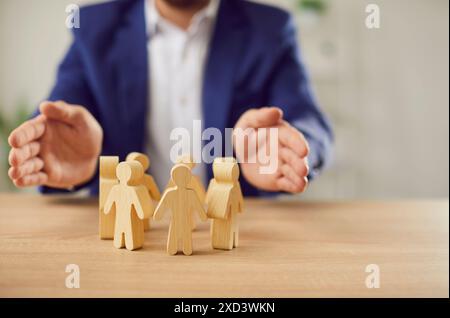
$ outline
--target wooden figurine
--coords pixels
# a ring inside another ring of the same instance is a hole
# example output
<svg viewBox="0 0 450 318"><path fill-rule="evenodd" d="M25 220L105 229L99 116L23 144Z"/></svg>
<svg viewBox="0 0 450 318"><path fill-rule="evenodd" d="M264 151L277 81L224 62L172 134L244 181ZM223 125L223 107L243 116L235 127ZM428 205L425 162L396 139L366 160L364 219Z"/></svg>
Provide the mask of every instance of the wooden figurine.
<svg viewBox="0 0 450 318"><path fill-rule="evenodd" d="M191 174L191 178L189 183L187 187L193 189L196 193L202 204L204 204L206 196L206 191L204 186L198 175ZM191 171L195 168L196 164L193 159L191 155L180 156L177 160L177 163L181 163L186 165ZM191 211L192 214L191 219L191 227L193 231L196 227L195 216L195 212ZM172 179L170 179L166 188L175 186Z"/></svg>
<svg viewBox="0 0 450 318"><path fill-rule="evenodd" d="M141 183L143 179L143 169L141 164L135 160L128 162L122 162L117 166L116 173L119 180L119 184L114 186L111 190L105 203L104 212L108 215L115 207L116 215L114 242L114 247L119 248L125 247L129 250L134 250L142 247L144 240L144 226L142 220L151 217L152 211L151 199L145 186Z"/></svg>
<svg viewBox="0 0 450 318"><path fill-rule="evenodd" d="M225 158L216 158L213 163L213 170L214 176L209 185L206 197L206 202L208 206L207 212L208 217L212 218L211 230L212 248L219 249L230 250L234 247L238 247L238 224L237 213L243 212L243 197L238 179L239 179L239 168L235 158L229 157Z"/></svg>
<svg viewBox="0 0 450 318"><path fill-rule="evenodd" d="M153 178L150 174L145 174L150 165L150 161L148 157L144 154L137 152L132 152L127 155L126 161L134 161L132 160L138 161L142 165L144 172L143 179L142 183L146 188L152 200L156 201L152 207L156 206L156 202L160 200L161 196L160 192ZM150 219L144 219L144 230L148 230L150 227Z"/></svg>
<svg viewBox="0 0 450 318"><path fill-rule="evenodd" d="M101 239L114 239L114 229L116 213L114 207L109 214L104 214L104 206L109 193L111 191L112 187L118 184L118 181L116 175L116 168L119 162L119 158L116 156L101 156L99 160L99 229L99 235Z"/></svg>
<svg viewBox="0 0 450 318"><path fill-rule="evenodd" d="M187 188L191 178L191 171L188 166L181 164L176 164L171 171L171 178L175 187L169 187L164 193L155 211L154 216L154 220L160 220L167 210L171 210L172 215L169 230L167 246L167 251L169 255L174 255L178 252L180 240L182 243L182 250L185 255L192 255L192 240L191 221L192 215L191 211L195 211L199 213L201 220L206 221L207 216L203 207L196 193L193 189Z"/></svg>

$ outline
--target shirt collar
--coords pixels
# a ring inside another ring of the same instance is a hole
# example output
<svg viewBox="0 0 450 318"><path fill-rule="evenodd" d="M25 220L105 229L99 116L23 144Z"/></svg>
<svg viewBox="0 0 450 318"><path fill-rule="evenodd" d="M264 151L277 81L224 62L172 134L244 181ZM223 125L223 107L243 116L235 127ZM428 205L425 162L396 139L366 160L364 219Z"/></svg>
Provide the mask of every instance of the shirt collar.
<svg viewBox="0 0 450 318"><path fill-rule="evenodd" d="M147 32L148 35L157 34L158 30L161 23L170 23L160 16L155 4L155 0L145 0L145 13ZM221 0L210 0L207 6L200 11L195 14L192 19L190 28L193 26L198 26L201 22L205 20L211 23L215 20L218 11L219 5Z"/></svg>

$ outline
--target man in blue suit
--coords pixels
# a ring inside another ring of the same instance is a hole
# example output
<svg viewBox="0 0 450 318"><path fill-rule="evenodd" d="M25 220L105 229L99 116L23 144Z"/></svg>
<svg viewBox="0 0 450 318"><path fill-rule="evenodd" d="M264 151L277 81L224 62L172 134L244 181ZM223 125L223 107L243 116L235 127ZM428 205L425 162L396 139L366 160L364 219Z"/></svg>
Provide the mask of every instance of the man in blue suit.
<svg viewBox="0 0 450 318"><path fill-rule="evenodd" d="M56 83L47 101L41 103L35 117L22 124L11 133L9 140L11 147L9 176L18 187L39 186L44 193L76 190L87 187L93 195L98 191L97 164L99 155L118 155L122 161L130 151L148 152L152 160L152 173L160 173L160 186L167 174L169 133L172 128L187 126L189 121L202 120L203 128L214 127L223 132L227 128L278 128L279 159L276 171L268 175L260 173L258 163L241 163L243 194L252 196L282 192L298 193L304 191L310 178L314 177L329 161L332 142L332 132L329 124L313 97L305 69L300 59L293 22L288 13L270 6L239 0L120 0L81 8L79 29L74 29L74 40L59 68ZM203 164L204 177L212 178L211 165Z"/></svg>

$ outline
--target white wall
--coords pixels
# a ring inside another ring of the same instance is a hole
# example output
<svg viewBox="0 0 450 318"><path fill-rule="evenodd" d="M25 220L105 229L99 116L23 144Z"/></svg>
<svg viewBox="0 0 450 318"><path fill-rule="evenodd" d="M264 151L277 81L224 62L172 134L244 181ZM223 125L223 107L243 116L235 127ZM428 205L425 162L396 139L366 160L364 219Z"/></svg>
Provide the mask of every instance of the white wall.
<svg viewBox="0 0 450 318"><path fill-rule="evenodd" d="M376 1L348 0L332 0L325 16L320 18L315 25L305 23L304 17L297 13L302 47L321 104L331 116L336 131L336 160L334 166L312 185L305 198L375 198L448 197L449 185L449 75L448 22L449 2L445 0L380 0ZM381 11L381 29L371 31L365 27L365 6L370 3L379 4ZM283 6L290 9L295 7L296 1L284 0Z"/></svg>
<svg viewBox="0 0 450 318"><path fill-rule="evenodd" d="M25 98L34 103L45 97L53 82L57 64L62 57L70 42L70 32L65 26L66 15L65 10L66 5L70 3L85 3L90 1L50 0L0 0L0 67L1 71L0 78L0 107L11 107L19 98Z"/></svg>
<svg viewBox="0 0 450 318"><path fill-rule="evenodd" d="M448 0L331 0L327 13L315 23L307 23L304 16L298 13L296 0L267 0L263 2L275 3L295 12L300 29L301 44L319 100L332 119L336 133L336 160L334 166L313 183L305 198L315 199L352 198L443 197L448 197L449 138L448 57ZM70 3L80 4L93 1L39 0L0 0L0 108L12 111L17 100L24 97L32 104L45 97L54 79L54 72L70 41L69 31L65 27L65 6ZM371 2L381 6L381 30L369 30L364 26L365 4Z"/></svg>

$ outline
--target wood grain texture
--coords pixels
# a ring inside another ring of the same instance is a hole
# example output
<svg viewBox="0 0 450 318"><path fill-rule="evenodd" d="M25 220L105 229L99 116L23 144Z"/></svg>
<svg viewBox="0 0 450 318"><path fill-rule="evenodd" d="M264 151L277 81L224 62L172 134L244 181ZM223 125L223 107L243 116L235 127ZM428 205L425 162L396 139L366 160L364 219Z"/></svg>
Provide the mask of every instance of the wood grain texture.
<svg viewBox="0 0 450 318"><path fill-rule="evenodd" d="M150 218L153 213L153 208L150 197L145 186L142 184L143 178L143 169L141 164L136 161L131 161L127 162L122 162L117 166L116 173L120 184L113 186L106 200L104 208L104 213L108 214L112 211L116 211L116 217L114 239L114 245L117 249L125 247L129 250L133 250L141 248L144 243L144 220Z"/></svg>
<svg viewBox="0 0 450 318"><path fill-rule="evenodd" d="M118 184L118 180L116 176L116 168L119 162L119 157L115 156L101 156L99 159L99 237L102 239L114 239L114 231L116 215L115 207L107 214L104 213L104 206L107 198L111 190L114 186Z"/></svg>
<svg viewBox="0 0 450 318"><path fill-rule="evenodd" d="M196 193L201 203L205 204L206 190L199 176L191 173L191 177L187 187L193 189ZM187 166L191 171L195 168L196 164L192 156L190 155L183 155L178 158L176 162L177 164L181 163ZM191 225L192 231L196 229L196 213L191 210ZM169 180L165 188L166 190L170 187L174 187L175 185L172 179Z"/></svg>
<svg viewBox="0 0 450 318"><path fill-rule="evenodd" d="M169 211L171 215L167 245L167 251L169 255L175 255L178 251L182 250L185 255L191 255L193 251L192 242L192 217L194 213L198 213L203 222L207 220L207 216L203 206L194 190L188 187L191 177L191 172L188 166L181 164L176 164L171 171L171 179L175 186L167 188L162 197L155 211L154 216L154 220L161 220L164 214Z"/></svg>
<svg viewBox="0 0 450 318"><path fill-rule="evenodd" d="M150 166L150 158L146 155L142 153L136 152L131 152L126 156L126 161L137 161L141 164L144 171L142 183L148 191L149 195L153 202L152 208L157 205L158 202L161 198L161 194L157 185L153 178L150 174L146 173ZM151 219L147 218L143 220L144 230L146 231L150 229L150 220Z"/></svg>
<svg viewBox="0 0 450 318"><path fill-rule="evenodd" d="M0 194L0 297L24 296L43 297L53 296L62 297L118 296L127 297L199 297L203 296L256 297L390 297L449 297L449 201L376 202L339 202L319 203L246 200L246 209L240 220L240 247L229 251L214 250L210 248L209 224L203 222L193 234L194 254L189 257L170 257L166 252L168 222L154 222L151 231L145 233L144 248L134 252L114 248L110 241L98 240L98 200L28 195ZM72 263L80 265L80 289L66 289L65 284L65 266ZM365 267L371 263L379 264L381 272L381 289L367 289Z"/></svg>
<svg viewBox="0 0 450 318"><path fill-rule="evenodd" d="M238 213L243 213L243 197L239 183L239 168L235 158L215 158L213 165L214 178L210 182L206 196L207 210L208 217L212 218L211 225L211 239L212 247L217 249L230 250L235 247L238 247Z"/></svg>

